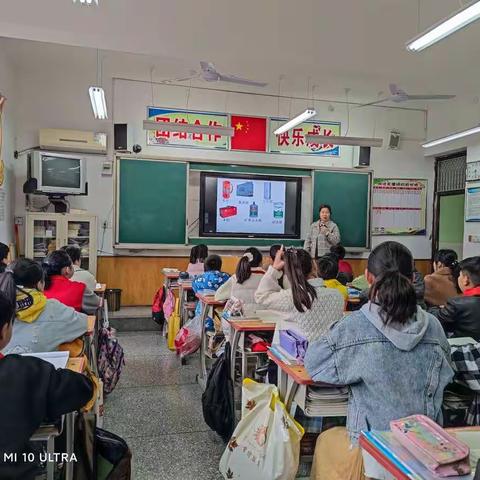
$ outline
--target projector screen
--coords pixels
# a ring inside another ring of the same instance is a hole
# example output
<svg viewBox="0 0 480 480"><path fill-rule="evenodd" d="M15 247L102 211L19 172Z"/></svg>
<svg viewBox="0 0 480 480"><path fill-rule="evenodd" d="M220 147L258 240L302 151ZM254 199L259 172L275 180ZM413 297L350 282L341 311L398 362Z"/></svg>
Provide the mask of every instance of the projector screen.
<svg viewBox="0 0 480 480"><path fill-rule="evenodd" d="M209 236L261 238L300 238L301 178L254 175L233 175L214 173L202 173L200 187L200 236Z"/></svg>

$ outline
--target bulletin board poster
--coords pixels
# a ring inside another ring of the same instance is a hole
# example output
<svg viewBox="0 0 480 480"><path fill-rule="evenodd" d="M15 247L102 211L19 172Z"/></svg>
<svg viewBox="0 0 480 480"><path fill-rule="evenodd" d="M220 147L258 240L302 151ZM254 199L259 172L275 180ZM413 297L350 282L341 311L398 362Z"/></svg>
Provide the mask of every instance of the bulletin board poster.
<svg viewBox="0 0 480 480"><path fill-rule="evenodd" d="M340 136L341 130L341 124L337 122L311 121L302 123L290 130L279 135L275 135L274 132L289 119L271 118L269 130L269 152L272 153L314 155L338 157L340 153L339 146L332 143L318 144L308 144L305 139L306 134L332 136Z"/></svg>
<svg viewBox="0 0 480 480"><path fill-rule="evenodd" d="M426 235L426 213L427 191L427 180L413 179L378 178L373 180L372 230L372 235Z"/></svg>
<svg viewBox="0 0 480 480"><path fill-rule="evenodd" d="M465 210L465 220L468 222L480 222L480 183L476 182L468 185L466 189Z"/></svg>
<svg viewBox="0 0 480 480"><path fill-rule="evenodd" d="M161 122L171 122L183 124L188 124L229 127L229 118L227 114L181 110L166 109L155 107L147 107L147 115L148 120L159 122L159 130L155 131L147 131L147 145L154 146L168 146L225 150L229 149L229 142L228 137L214 134L193 133L166 131L161 131Z"/></svg>

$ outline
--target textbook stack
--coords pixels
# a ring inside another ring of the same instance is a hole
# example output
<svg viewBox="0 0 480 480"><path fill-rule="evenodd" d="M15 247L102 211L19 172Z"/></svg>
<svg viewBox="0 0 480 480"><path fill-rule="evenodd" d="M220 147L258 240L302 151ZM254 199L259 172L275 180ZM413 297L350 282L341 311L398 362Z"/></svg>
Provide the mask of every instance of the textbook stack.
<svg viewBox="0 0 480 480"><path fill-rule="evenodd" d="M334 417L339 416L346 416L348 404L348 387L331 388L333 387L309 386L306 396L304 412L306 416L312 417L323 416L330 416Z"/></svg>

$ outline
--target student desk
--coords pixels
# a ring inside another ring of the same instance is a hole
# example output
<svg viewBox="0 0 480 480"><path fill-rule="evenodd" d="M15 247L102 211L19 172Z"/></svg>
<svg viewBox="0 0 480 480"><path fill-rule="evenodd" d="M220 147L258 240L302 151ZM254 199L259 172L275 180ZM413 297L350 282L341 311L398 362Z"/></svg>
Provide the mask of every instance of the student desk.
<svg viewBox="0 0 480 480"><path fill-rule="evenodd" d="M177 282L179 278L179 272L171 272L163 270L164 278L164 285L167 290L171 288L176 287Z"/></svg>
<svg viewBox="0 0 480 480"><path fill-rule="evenodd" d="M341 386L315 382L311 379L303 365L288 365L278 358L272 351L268 351L268 357L278 366L278 385L280 396L289 412L294 401L304 410L307 393L307 388L310 386L339 388ZM339 411L332 414L330 410L325 411L325 413L320 412L317 416L328 417L347 416L348 403L345 401L345 405L339 408Z"/></svg>
<svg viewBox="0 0 480 480"><path fill-rule="evenodd" d="M84 339L86 347L86 354L90 365L94 373L98 378L97 357L96 351L97 349L98 334L97 323L97 317L92 315L87 317L87 330L84 336Z"/></svg>
<svg viewBox="0 0 480 480"><path fill-rule="evenodd" d="M238 352L241 360L241 384L246 377L247 373L247 360L249 355L257 355L258 353L254 352L250 353L245 350L245 341L246 333L251 332L271 332L275 331L276 323L263 321L260 317L258 320L248 320L234 319L229 321L233 331L231 354L231 375L233 383L235 384L235 370L237 355Z"/></svg>
<svg viewBox="0 0 480 480"><path fill-rule="evenodd" d="M178 284L179 286L179 297L180 305L179 303L180 319L180 326L184 325L187 319L187 311L192 308L188 304L188 293L193 290L192 284L192 280L179 280ZM195 308L193 305L193 309Z"/></svg>
<svg viewBox="0 0 480 480"><path fill-rule="evenodd" d="M397 465L372 442L366 437L362 433L359 440L359 444L362 449L367 452L384 468L392 475L394 476L396 480L411 480L412 476L402 471L401 468ZM480 436L480 427L474 427L452 428L445 429L451 433L460 432L477 432ZM474 473L469 475L460 477L463 479L474 479ZM476 444L474 449L478 450L478 446ZM453 479L458 477L447 477ZM468 446L472 449L472 445Z"/></svg>
<svg viewBox="0 0 480 480"><path fill-rule="evenodd" d="M94 293L103 298L105 294L107 286L106 284L97 283L95 288Z"/></svg>
<svg viewBox="0 0 480 480"><path fill-rule="evenodd" d="M207 347L206 342L205 321L210 311L212 312L212 318L215 309L224 306L226 302L224 301L216 301L213 295L204 295L200 292L195 294L201 304L201 317L200 321L201 325L201 333L200 356L200 372L197 378L197 380L203 390L205 390L207 373L206 363Z"/></svg>

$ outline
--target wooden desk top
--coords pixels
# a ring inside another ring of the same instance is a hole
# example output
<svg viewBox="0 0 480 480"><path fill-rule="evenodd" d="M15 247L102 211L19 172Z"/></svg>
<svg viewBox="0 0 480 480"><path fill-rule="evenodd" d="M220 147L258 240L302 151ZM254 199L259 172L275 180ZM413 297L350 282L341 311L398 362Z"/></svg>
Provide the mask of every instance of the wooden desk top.
<svg viewBox="0 0 480 480"><path fill-rule="evenodd" d="M260 320L230 320L229 322L233 329L239 331L274 331L276 327L275 323L268 322L264 322Z"/></svg>
<svg viewBox="0 0 480 480"><path fill-rule="evenodd" d="M91 315L93 316L87 316L87 330L86 334L89 335L93 334L93 333L95 329L96 319L97 321L96 316Z"/></svg>
<svg viewBox="0 0 480 480"><path fill-rule="evenodd" d="M104 295L107 288L107 285L105 284L97 284L97 287L100 287L94 290L94 294L95 293L98 295Z"/></svg>
<svg viewBox="0 0 480 480"><path fill-rule="evenodd" d="M203 303L212 306L221 306L225 305L226 301L216 301L214 295L204 295L200 293L196 293L196 297Z"/></svg>
<svg viewBox="0 0 480 480"><path fill-rule="evenodd" d="M85 359L82 355L82 357L74 358L69 358L66 368L73 371L77 373L83 373L85 366Z"/></svg>
<svg viewBox="0 0 480 480"><path fill-rule="evenodd" d="M193 282L189 280L187 281L179 281L178 284L180 289L187 290L193 290L192 283Z"/></svg>
<svg viewBox="0 0 480 480"><path fill-rule="evenodd" d="M304 366L298 365L288 365L283 362L277 357L269 350L267 353L268 357L273 361L289 376L293 378L295 382L301 385L311 385L315 383L310 377L306 371Z"/></svg>
<svg viewBox="0 0 480 480"><path fill-rule="evenodd" d="M178 279L179 277L179 273L181 272L171 272L165 273L164 271L164 276L168 279Z"/></svg>

